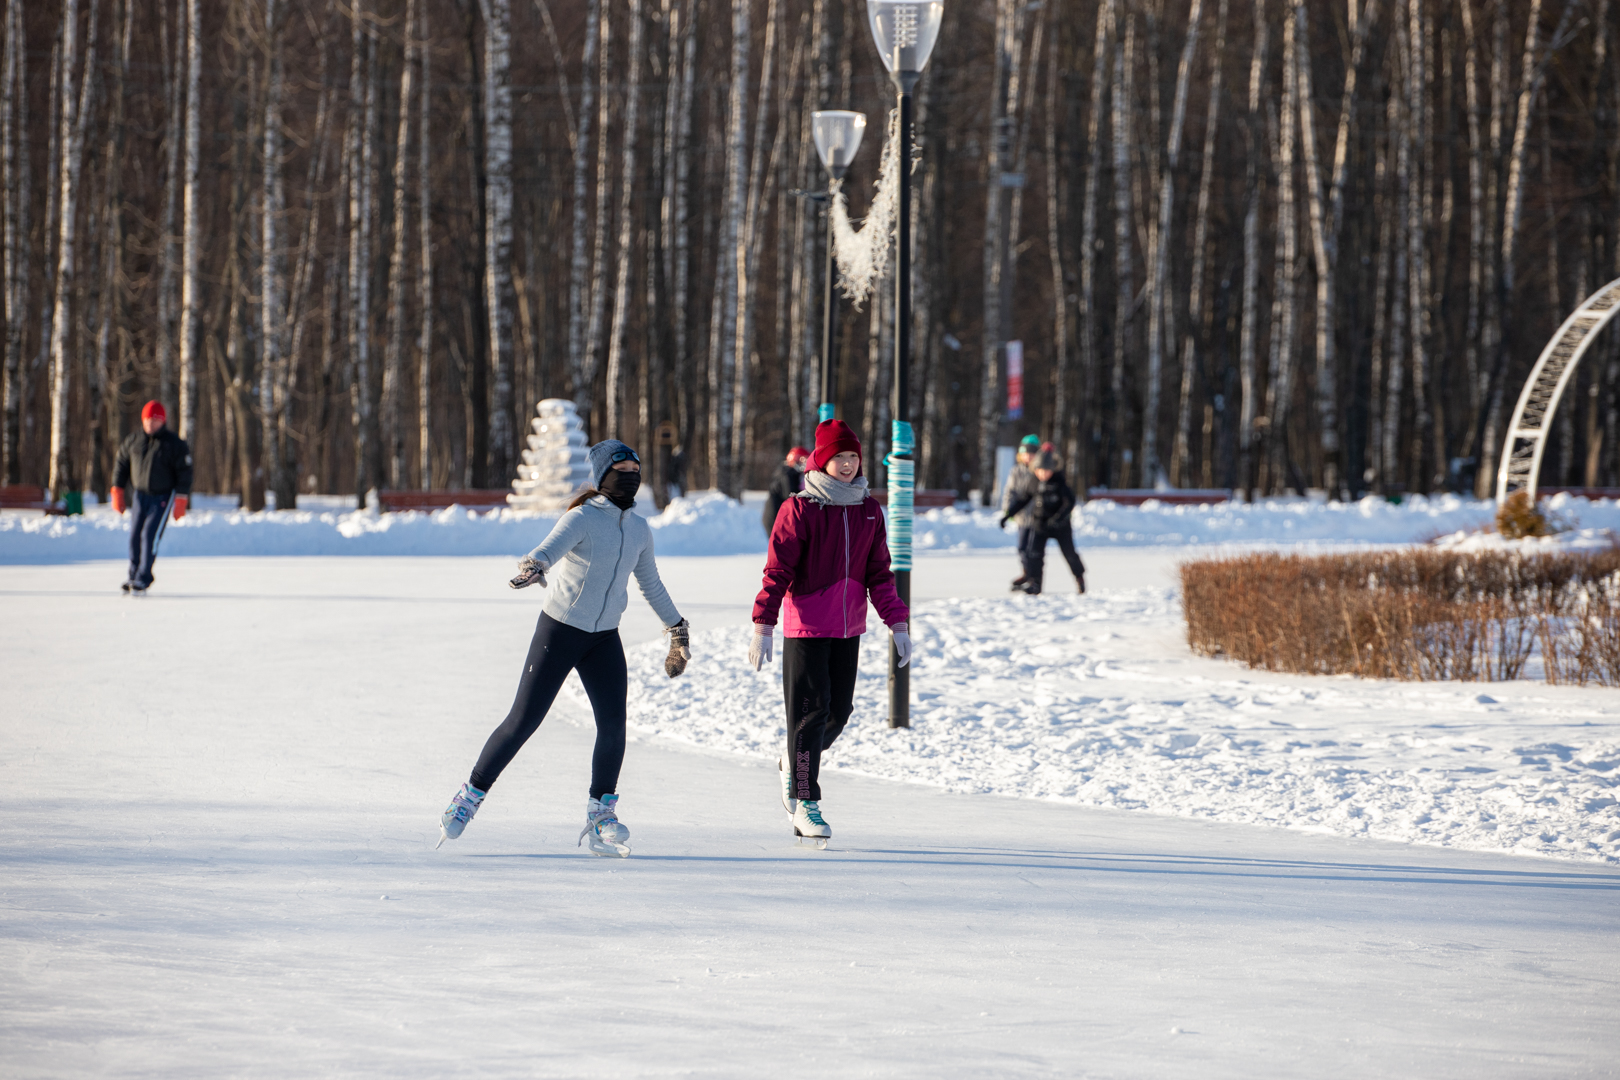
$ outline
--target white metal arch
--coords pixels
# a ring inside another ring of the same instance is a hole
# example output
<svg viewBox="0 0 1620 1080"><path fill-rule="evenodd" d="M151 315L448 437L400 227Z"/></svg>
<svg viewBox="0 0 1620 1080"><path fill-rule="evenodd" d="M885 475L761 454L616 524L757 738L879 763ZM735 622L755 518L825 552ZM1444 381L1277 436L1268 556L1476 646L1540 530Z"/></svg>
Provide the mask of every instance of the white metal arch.
<svg viewBox="0 0 1620 1080"><path fill-rule="evenodd" d="M1590 296L1564 322L1540 355L1523 389L1509 425L1498 474L1496 496L1499 505L1508 495L1523 490L1534 500L1545 445L1560 398L1584 354L1600 332L1620 311L1620 279L1614 280Z"/></svg>

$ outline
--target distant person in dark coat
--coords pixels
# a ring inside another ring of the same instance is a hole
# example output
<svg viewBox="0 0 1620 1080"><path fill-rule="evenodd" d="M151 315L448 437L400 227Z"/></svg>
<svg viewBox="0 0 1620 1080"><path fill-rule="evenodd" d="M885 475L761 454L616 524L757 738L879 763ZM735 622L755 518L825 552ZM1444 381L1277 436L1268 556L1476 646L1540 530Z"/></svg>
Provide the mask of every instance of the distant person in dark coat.
<svg viewBox="0 0 1620 1080"><path fill-rule="evenodd" d="M1033 463L1034 489L1026 495L1018 495L1009 512L1027 509L1031 519L1031 539L1022 553L1025 577L1021 590L1032 595L1041 594L1043 584L1045 551L1048 539L1056 541L1075 579L1080 593L1085 593L1085 568L1074 546L1070 516L1076 504L1075 496L1060 468L1060 463L1053 451L1042 451Z"/></svg>
<svg viewBox="0 0 1620 1080"><path fill-rule="evenodd" d="M783 463L779 466L769 485L762 520L767 536L774 527L777 515L783 503L802 490L804 468L810 452L802 446L794 446L787 453Z"/></svg>
<svg viewBox="0 0 1620 1080"><path fill-rule="evenodd" d="M130 489L132 516L128 578L121 588L126 592L143 593L154 580L155 541L165 513L171 509L176 521L186 515L193 477L192 455L186 443L166 427L166 411L160 401L149 401L142 410L142 430L130 434L121 445L116 460L111 499L114 510L122 515L125 509L125 487Z"/></svg>
<svg viewBox="0 0 1620 1080"><path fill-rule="evenodd" d="M1004 530L1008 520L1015 520L1018 527L1015 548L1022 567L1024 560L1024 553L1031 541L1032 517L1028 508L1021 511L1013 505L1027 506L1028 497L1032 495L1036 482L1030 466L1041 450L1039 436L1030 433L1022 439L1017 449L1014 465L1005 482L1001 496L1002 516L1000 524ZM1028 577L1022 573L1011 583L1013 591L1021 591Z"/></svg>

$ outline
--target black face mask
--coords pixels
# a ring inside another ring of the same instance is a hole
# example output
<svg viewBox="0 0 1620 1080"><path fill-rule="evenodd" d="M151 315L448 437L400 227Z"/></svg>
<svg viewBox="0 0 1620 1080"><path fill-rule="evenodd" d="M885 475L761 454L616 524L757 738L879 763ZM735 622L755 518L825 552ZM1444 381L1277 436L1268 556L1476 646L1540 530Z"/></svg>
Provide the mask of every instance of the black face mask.
<svg viewBox="0 0 1620 1080"><path fill-rule="evenodd" d="M632 507L641 482L640 472L634 471L624 471L610 468L599 483L598 490L623 511Z"/></svg>

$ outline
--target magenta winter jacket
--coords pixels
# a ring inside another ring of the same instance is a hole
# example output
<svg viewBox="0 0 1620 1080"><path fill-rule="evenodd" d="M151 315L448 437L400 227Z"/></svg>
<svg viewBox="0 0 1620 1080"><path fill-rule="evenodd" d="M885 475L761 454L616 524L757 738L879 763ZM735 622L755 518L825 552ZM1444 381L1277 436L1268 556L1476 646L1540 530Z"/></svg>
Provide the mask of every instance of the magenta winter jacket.
<svg viewBox="0 0 1620 1080"><path fill-rule="evenodd" d="M884 623L891 626L909 621L907 606L897 597L881 506L870 497L853 506L825 505L802 495L785 501L771 533L762 586L753 609L754 624L774 626L781 608L785 637L846 638L865 633L868 592Z"/></svg>

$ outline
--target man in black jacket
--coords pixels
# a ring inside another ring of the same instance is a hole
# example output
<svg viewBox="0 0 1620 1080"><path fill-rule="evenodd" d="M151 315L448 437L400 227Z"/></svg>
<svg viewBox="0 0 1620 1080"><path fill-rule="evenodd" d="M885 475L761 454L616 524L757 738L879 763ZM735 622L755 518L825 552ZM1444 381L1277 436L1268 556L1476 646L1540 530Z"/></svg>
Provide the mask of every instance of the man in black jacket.
<svg viewBox="0 0 1620 1080"><path fill-rule="evenodd" d="M767 536L772 532L777 515L784 502L802 489L804 464L810 452L802 446L794 446L787 453L784 461L779 467L769 486L762 519Z"/></svg>
<svg viewBox="0 0 1620 1080"><path fill-rule="evenodd" d="M132 521L128 580L121 586L125 592L141 594L152 584L156 537L165 513L171 508L177 522L187 511L193 476L192 456L186 443L165 426L166 412L161 402L149 401L142 410L142 430L131 434L122 442L116 461L111 497L114 510L122 514L125 508L125 487L131 488Z"/></svg>
<svg viewBox="0 0 1620 1080"><path fill-rule="evenodd" d="M1042 451L1032 464L1035 486L1027 492L1017 496L1008 513L1014 513L1028 505L1031 521L1031 539L1022 553L1025 575L1021 590L1034 596L1042 591L1045 551L1048 540L1056 540L1082 595L1085 591L1085 568L1074 546L1070 516L1077 503L1053 451Z"/></svg>

